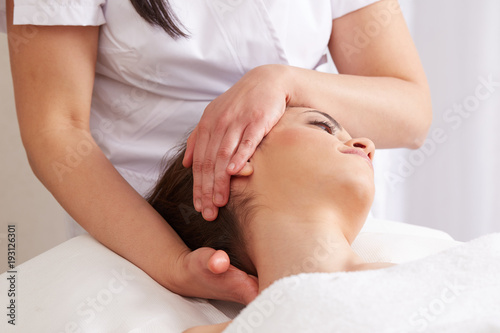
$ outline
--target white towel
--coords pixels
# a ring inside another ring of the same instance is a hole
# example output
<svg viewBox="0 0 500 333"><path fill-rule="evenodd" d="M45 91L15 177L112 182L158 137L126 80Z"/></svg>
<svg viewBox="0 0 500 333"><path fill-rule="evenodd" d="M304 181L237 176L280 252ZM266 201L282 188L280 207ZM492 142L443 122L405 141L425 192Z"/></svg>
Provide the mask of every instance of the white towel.
<svg viewBox="0 0 500 333"><path fill-rule="evenodd" d="M300 274L278 280L265 290L247 307L235 319L224 332L229 333L272 332L411 332L500 332L500 234L491 234L454 247L422 259L383 269L354 272Z"/></svg>

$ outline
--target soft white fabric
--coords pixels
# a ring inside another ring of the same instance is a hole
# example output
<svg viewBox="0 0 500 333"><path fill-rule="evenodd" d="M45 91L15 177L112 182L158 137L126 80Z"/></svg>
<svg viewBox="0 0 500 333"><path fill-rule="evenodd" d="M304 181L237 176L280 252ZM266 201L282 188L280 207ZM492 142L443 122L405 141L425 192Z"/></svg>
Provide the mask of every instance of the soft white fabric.
<svg viewBox="0 0 500 333"><path fill-rule="evenodd" d="M363 0L331 0L332 4L332 15L333 19L335 19L345 15L363 7L368 5L377 1Z"/></svg>
<svg viewBox="0 0 500 333"><path fill-rule="evenodd" d="M500 234L492 234L452 248L427 258L384 269L355 272L301 274L279 280L261 293L226 329L225 333L258 332L322 333L345 332L451 332L455 333L486 332L499 332L500 325Z"/></svg>
<svg viewBox="0 0 500 333"><path fill-rule="evenodd" d="M165 289L149 277L146 273L102 245L88 235L73 238L17 267L17 294L16 299L17 309L16 332L79 332L90 332L117 333L126 332L160 318L165 322L163 333L178 333L192 325L228 320L228 316L215 308L206 300L184 298ZM223 307L229 315L234 316L241 307L237 305ZM0 289L6 291L8 272L0 275ZM5 319L0 322L0 332L7 332L2 327L8 327ZM2 292L1 298L3 304L7 304L7 293Z"/></svg>
<svg viewBox="0 0 500 333"><path fill-rule="evenodd" d="M399 221L395 221L376 218L370 213L365 222L365 223L360 231L360 233L368 232L389 234L406 235L428 237L441 239L453 241L452 237L444 231L427 227L418 226L405 223Z"/></svg>
<svg viewBox="0 0 500 333"><path fill-rule="evenodd" d="M243 306L226 302L209 301L181 297L170 292L158 284L137 267L109 250L89 236L85 235L74 238L30 260L17 268L17 317L16 328L18 332L77 332L77 328L81 328L83 332L152 332L177 333L192 326L223 322L235 317ZM368 225L356 241L356 251L369 262L389 261L390 251L399 252L393 257L401 262L414 259L417 254L421 257L435 253L437 247L447 248L456 244L450 237L437 231L392 221L370 220ZM0 274L0 290L6 290L8 273ZM1 320L0 331L5 332L7 327L6 320ZM7 293L2 293L0 297L2 304L7 304ZM415 238L410 242L402 243L413 235ZM386 235L384 241L380 242L380 235Z"/></svg>
<svg viewBox="0 0 500 333"><path fill-rule="evenodd" d="M390 262L398 264L422 258L461 243L456 241L451 236L444 232L439 230L423 227L418 227L403 223L394 221L378 219L369 217L363 227L360 233L352 244L353 250L365 260L369 262Z"/></svg>
<svg viewBox="0 0 500 333"><path fill-rule="evenodd" d="M55 25L80 25L84 26L91 25L100 25L105 23L105 18L101 7L107 2L104 0L53 0L48 1L32 0L15 0L14 24Z"/></svg>
<svg viewBox="0 0 500 333"><path fill-rule="evenodd" d="M80 25L84 26L91 25L101 25L105 23L102 7L106 2L106 0L52 0L48 1L32 0L15 0L14 24L49 25ZM0 32L6 32L6 0L0 0Z"/></svg>

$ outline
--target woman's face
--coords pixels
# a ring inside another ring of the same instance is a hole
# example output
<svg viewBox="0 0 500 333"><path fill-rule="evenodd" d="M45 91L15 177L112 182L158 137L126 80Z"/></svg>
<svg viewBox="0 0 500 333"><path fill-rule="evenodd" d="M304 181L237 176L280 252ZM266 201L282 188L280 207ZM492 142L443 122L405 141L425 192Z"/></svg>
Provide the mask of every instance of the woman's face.
<svg viewBox="0 0 500 333"><path fill-rule="evenodd" d="M336 203L347 209L369 208L373 200L374 186L372 161L375 147L372 141L366 138L354 139L326 113L306 108L289 108L278 123L267 136L250 160L254 172L247 185L251 186L253 191L264 196L266 203L276 203L291 209L305 206L332 204Z"/></svg>

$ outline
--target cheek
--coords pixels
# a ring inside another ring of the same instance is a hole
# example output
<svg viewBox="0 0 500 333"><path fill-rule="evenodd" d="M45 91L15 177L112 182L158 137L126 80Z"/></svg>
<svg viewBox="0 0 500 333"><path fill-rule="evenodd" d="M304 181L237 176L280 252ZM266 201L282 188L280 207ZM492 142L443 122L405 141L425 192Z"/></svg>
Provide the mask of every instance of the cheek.
<svg viewBox="0 0 500 333"><path fill-rule="evenodd" d="M325 177L333 174L338 152L334 141L327 138L321 137L320 133L311 132L310 130L300 131L290 131L284 130L277 132L274 136L269 138L268 145L264 153L265 157L266 170L270 177L277 177L274 179L283 179L289 182L293 179L293 182L302 187L305 183L309 183L323 182Z"/></svg>
<svg viewBox="0 0 500 333"><path fill-rule="evenodd" d="M347 202L368 202L373 200L373 174L368 168L364 161L354 159L360 157L347 156L339 152L339 146L344 144L336 139L321 136L314 132L308 131L299 132L283 130L270 137L256 160L259 168L258 172L260 184L264 184L262 190L274 196L282 196L291 200L290 194L301 193L300 199L306 197L311 200L321 194L321 198L327 197L331 200L347 200Z"/></svg>

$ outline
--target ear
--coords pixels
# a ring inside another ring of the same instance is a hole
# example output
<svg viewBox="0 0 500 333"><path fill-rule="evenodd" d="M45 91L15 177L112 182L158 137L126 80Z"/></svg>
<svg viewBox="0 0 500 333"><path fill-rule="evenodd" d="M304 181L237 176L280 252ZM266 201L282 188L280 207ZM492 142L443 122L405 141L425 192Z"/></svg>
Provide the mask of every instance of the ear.
<svg viewBox="0 0 500 333"><path fill-rule="evenodd" d="M253 174L254 169L252 164L249 159L244 165L242 169L237 173L233 176L242 177L249 176Z"/></svg>

